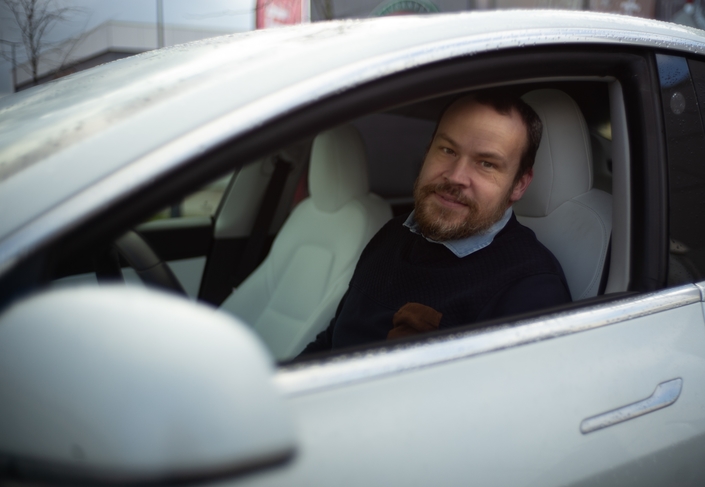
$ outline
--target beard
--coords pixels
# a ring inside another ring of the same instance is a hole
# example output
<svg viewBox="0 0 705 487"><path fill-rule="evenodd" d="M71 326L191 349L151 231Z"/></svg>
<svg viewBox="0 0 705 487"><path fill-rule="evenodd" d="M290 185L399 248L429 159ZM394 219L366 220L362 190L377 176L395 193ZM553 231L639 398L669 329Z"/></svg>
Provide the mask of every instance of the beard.
<svg viewBox="0 0 705 487"><path fill-rule="evenodd" d="M415 219L424 237L440 242L461 239L486 232L493 225L501 219L509 205L512 186L495 207L487 208L480 208L477 202L465 196L459 187L448 182L420 186L417 178L414 187ZM431 197L435 192L450 197L466 207L457 209L445 207L433 201ZM466 211L466 216L462 216L462 211Z"/></svg>

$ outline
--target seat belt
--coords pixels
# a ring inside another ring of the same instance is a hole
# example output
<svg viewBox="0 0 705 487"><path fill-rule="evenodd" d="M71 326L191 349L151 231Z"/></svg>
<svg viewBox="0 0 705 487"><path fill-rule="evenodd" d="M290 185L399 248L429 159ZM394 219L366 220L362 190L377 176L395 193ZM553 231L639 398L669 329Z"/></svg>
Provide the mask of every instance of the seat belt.
<svg viewBox="0 0 705 487"><path fill-rule="evenodd" d="M236 288L256 269L264 255L267 238L279 204L288 175L292 168L292 164L278 155L275 158L275 167L265 192L249 238L242 255L234 269L232 277L232 287Z"/></svg>

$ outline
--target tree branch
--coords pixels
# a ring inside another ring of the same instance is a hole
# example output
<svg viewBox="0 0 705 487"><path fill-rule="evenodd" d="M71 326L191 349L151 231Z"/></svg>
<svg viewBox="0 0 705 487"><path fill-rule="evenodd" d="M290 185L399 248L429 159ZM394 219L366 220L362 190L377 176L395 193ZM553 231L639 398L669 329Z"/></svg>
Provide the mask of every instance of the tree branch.
<svg viewBox="0 0 705 487"><path fill-rule="evenodd" d="M0 0L0 4L4 5L12 14L17 27L29 68L29 73L32 77L34 85L38 82L40 61L49 53L56 52L58 42L51 42L47 40L47 36L56 25L60 23L70 21L74 15L84 11L80 8L61 6L58 0ZM61 61L60 66L63 66L81 36L71 43L68 52Z"/></svg>

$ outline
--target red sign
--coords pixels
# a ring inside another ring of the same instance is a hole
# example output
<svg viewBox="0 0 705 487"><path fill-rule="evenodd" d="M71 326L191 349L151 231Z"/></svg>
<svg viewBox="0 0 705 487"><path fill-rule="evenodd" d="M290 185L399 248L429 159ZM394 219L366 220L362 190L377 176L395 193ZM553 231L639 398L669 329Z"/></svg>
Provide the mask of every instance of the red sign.
<svg viewBox="0 0 705 487"><path fill-rule="evenodd" d="M297 24L303 21L308 21L308 0L257 0L256 7L256 28L259 29L287 25Z"/></svg>

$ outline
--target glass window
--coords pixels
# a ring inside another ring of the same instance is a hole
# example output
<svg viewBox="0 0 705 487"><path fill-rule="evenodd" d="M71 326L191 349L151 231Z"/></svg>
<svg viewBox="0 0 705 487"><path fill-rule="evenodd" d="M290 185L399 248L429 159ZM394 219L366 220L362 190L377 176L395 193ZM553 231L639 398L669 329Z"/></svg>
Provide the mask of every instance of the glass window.
<svg viewBox="0 0 705 487"><path fill-rule="evenodd" d="M214 215L218 207L229 182L232 176L232 172L209 184L190 194L176 204L163 209L150 218L150 221L170 218L187 217L199 217L204 216L209 217Z"/></svg>

